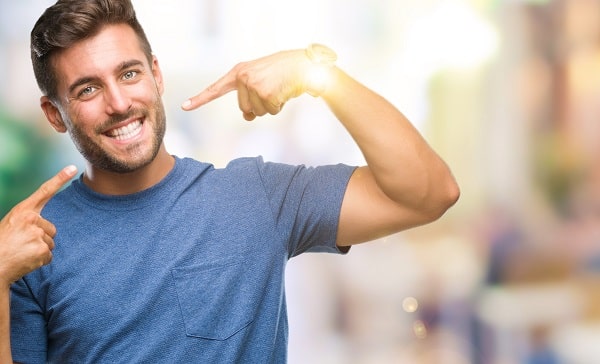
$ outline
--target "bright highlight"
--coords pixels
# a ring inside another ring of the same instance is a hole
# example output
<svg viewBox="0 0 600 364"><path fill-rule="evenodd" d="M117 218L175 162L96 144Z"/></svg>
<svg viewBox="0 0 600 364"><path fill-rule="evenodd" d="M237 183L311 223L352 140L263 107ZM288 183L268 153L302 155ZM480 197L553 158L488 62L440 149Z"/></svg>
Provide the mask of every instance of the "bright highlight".
<svg viewBox="0 0 600 364"><path fill-rule="evenodd" d="M308 88L307 93L315 97L319 96L328 89L332 82L332 77L331 70L330 66L324 65L314 64L309 68L306 79Z"/></svg>

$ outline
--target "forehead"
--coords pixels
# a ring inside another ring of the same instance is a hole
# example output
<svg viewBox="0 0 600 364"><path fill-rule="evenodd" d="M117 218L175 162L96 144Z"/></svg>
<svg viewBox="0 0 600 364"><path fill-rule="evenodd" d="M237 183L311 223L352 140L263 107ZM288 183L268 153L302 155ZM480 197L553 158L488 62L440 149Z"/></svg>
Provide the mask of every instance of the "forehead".
<svg viewBox="0 0 600 364"><path fill-rule="evenodd" d="M108 75L125 60L138 59L146 64L146 59L139 40L132 28L125 24L104 26L96 35L77 42L72 46L56 54L53 59L53 65L59 81L59 89L79 78L84 77L100 78L104 75Z"/></svg>

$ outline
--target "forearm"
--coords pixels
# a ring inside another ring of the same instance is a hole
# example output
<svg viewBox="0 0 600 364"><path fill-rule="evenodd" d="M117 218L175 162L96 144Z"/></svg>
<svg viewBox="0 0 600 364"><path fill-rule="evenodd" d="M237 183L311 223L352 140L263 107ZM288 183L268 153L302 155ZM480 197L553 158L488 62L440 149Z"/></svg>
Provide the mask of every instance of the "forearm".
<svg viewBox="0 0 600 364"><path fill-rule="evenodd" d="M0 363L12 363L12 358L10 344L10 309L9 305L10 297L10 290L9 285L5 284L1 284L0 287Z"/></svg>
<svg viewBox="0 0 600 364"><path fill-rule="evenodd" d="M456 200L458 193L458 188L447 166L400 111L384 98L365 87L339 69L333 68L333 79L329 88L321 95L336 116L349 132L361 150L379 188L390 199L408 208L421 209L431 209L432 214L439 210L444 210Z"/></svg>

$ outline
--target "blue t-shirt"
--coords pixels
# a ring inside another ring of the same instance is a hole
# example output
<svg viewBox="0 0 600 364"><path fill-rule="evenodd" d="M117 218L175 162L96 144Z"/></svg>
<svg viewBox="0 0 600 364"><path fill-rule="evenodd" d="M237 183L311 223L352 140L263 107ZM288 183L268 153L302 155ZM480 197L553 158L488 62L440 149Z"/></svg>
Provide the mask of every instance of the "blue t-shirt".
<svg viewBox="0 0 600 364"><path fill-rule="evenodd" d="M341 202L353 167L340 165L310 168L263 162L261 158L240 158L222 169L190 159L176 159L175 168L159 183L146 191L124 196L108 196L93 192L78 179L54 197L43 210L43 216L56 225L54 258L50 264L29 274L13 285L11 299L11 337L14 360L29 363L281 363L286 362L287 342L287 323L284 284L284 269L289 258L307 251L339 252L335 244Z"/></svg>

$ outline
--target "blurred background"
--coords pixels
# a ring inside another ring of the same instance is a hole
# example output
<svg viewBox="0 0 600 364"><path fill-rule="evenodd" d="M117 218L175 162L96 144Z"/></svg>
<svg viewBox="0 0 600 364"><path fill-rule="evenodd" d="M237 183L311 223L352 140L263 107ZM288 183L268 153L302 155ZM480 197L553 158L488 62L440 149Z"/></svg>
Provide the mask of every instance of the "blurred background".
<svg viewBox="0 0 600 364"><path fill-rule="evenodd" d="M328 44L338 52L340 67L399 107L450 165L463 191L460 201L438 222L354 248L348 256L307 254L290 261L287 282L290 329L290 364L486 363L600 363L600 223L600 121L600 0L296 0L134 0L140 21L145 28L166 78L165 100L168 118L167 149L178 156L189 156L223 166L234 157L262 155L268 160L311 165L335 163L362 164L364 160L354 144L320 100L305 95L289 102L281 113L249 123L242 120L235 94L227 95L194 112L182 112L178 105L224 75L233 65L283 49L302 48L313 41ZM0 1L0 133L0 217L68 162L84 166L67 135L56 134L43 117L29 58L29 33L37 17L54 2L49 0Z"/></svg>

